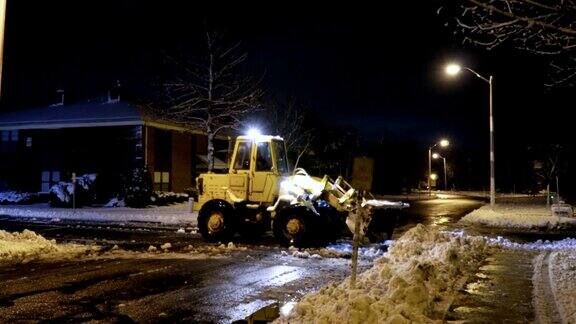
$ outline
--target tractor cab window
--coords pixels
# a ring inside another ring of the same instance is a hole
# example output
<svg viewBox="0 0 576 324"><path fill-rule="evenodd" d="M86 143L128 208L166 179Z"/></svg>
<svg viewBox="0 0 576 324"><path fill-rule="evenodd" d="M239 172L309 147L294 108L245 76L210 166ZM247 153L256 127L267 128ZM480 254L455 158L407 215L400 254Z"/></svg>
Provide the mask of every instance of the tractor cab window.
<svg viewBox="0 0 576 324"><path fill-rule="evenodd" d="M267 142L259 142L258 141L257 146L256 170L257 171L269 171L271 170L273 165L272 162L272 157L269 143Z"/></svg>
<svg viewBox="0 0 576 324"><path fill-rule="evenodd" d="M234 164L234 169L237 170L249 170L250 166L251 142L240 142L238 145L238 150L237 150L235 159Z"/></svg>
<svg viewBox="0 0 576 324"><path fill-rule="evenodd" d="M289 173L288 162L285 147L284 142L280 141L275 141L271 142L273 143L275 151L277 158L278 172L281 174L287 174Z"/></svg>

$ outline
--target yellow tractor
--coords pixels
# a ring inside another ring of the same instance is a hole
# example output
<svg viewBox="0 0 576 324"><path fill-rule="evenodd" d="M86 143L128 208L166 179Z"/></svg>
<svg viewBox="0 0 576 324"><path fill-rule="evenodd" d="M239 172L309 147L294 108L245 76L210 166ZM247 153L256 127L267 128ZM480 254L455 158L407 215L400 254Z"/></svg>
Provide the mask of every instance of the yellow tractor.
<svg viewBox="0 0 576 324"><path fill-rule="evenodd" d="M347 228L354 233L354 218L359 208L371 208L370 218L362 221L362 233L374 240L383 240L390 236L394 228L397 215L394 211L407 207L406 203L359 198L358 192L341 177L333 180L326 176L322 178L309 176L303 169L296 169L290 173L284 140L279 136L256 135L237 137L227 174L206 173L200 175L197 179L198 202L194 205L198 213L198 227L203 237L210 241L226 241L238 232L245 235L261 234L271 229L279 242L284 245L302 246L317 241L323 241L336 238ZM372 208L381 210L385 213L372 212Z"/></svg>

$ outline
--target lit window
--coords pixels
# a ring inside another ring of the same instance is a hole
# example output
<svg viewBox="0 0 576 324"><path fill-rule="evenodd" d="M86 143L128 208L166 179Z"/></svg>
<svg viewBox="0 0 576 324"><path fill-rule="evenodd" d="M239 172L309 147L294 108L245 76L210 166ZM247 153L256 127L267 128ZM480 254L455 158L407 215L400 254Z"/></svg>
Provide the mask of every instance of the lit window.
<svg viewBox="0 0 576 324"><path fill-rule="evenodd" d="M32 148L32 137L27 137L26 140L26 147L30 148L31 146Z"/></svg>
<svg viewBox="0 0 576 324"><path fill-rule="evenodd" d="M169 183L170 173L168 172L155 171L154 174L154 190L157 191L169 191Z"/></svg>
<svg viewBox="0 0 576 324"><path fill-rule="evenodd" d="M18 130L15 130L11 131L11 141L16 142L18 141Z"/></svg>
<svg viewBox="0 0 576 324"><path fill-rule="evenodd" d="M1 138L2 142L8 142L10 138L10 131L2 131L1 134Z"/></svg>

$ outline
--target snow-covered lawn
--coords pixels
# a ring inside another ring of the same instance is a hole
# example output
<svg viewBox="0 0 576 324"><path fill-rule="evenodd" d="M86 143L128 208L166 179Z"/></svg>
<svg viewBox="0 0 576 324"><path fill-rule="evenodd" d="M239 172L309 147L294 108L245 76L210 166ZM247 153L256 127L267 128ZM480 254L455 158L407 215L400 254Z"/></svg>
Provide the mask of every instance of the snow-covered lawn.
<svg viewBox="0 0 576 324"><path fill-rule="evenodd" d="M331 284L314 293L306 295L300 302L296 304L290 315L281 317L276 321L282 323L389 323L426 322L442 320L455 295L470 275L474 273L493 248L482 237L467 237L438 232L439 231L419 225L406 232L398 241L391 244L388 254L376 261L373 267L358 276L355 290L350 288L349 278L339 284Z"/></svg>
<svg viewBox="0 0 576 324"><path fill-rule="evenodd" d="M51 208L46 204L37 204L25 206L0 206L0 215L5 215L14 217L44 219L56 220L76 220L95 221L126 222L151 222L167 224L184 224L196 226L197 222L197 213L190 213L188 210L188 203L181 203L168 206L141 208L118 207L112 208L103 207L99 208L87 207L74 210L67 208Z"/></svg>
<svg viewBox="0 0 576 324"><path fill-rule="evenodd" d="M503 227L533 229L539 228L546 229L555 229L576 227L576 218L572 217L563 217L553 216L550 210L543 206L539 205L499 204L493 208L487 205L473 211L461 219L460 222L464 223L479 224L492 227Z"/></svg>
<svg viewBox="0 0 576 324"><path fill-rule="evenodd" d="M48 240L32 231L26 230L19 232L10 233L0 229L0 265L20 263L26 263L35 260L66 259L75 258L88 252L98 250L98 247L73 244L58 244L53 240Z"/></svg>

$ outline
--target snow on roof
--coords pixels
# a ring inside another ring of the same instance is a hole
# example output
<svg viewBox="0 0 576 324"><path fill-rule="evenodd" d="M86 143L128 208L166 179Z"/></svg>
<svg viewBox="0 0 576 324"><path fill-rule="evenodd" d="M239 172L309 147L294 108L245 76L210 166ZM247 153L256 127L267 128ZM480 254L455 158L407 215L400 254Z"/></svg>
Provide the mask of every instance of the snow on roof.
<svg viewBox="0 0 576 324"><path fill-rule="evenodd" d="M103 101L98 102L88 102L64 105L54 105L13 111L0 114L0 129L4 130L11 129L32 129L55 128L80 127L101 126L110 126L133 125L143 124L144 116L140 109L126 102L118 101Z"/></svg>

